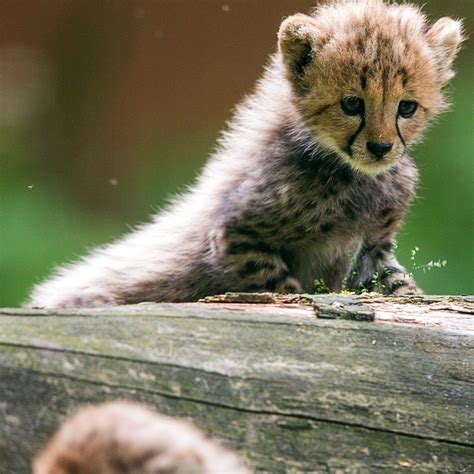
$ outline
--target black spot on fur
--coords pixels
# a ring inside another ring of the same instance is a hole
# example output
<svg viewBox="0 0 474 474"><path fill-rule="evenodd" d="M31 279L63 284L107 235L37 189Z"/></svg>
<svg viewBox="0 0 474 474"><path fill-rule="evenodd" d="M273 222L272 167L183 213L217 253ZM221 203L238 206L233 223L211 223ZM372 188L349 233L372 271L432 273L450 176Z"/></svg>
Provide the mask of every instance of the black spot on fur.
<svg viewBox="0 0 474 474"><path fill-rule="evenodd" d="M365 244L362 249L361 251L361 255L363 255L369 253L376 247L375 244Z"/></svg>
<svg viewBox="0 0 474 474"><path fill-rule="evenodd" d="M271 229L275 227L274 222L270 221L259 221L258 223L258 227L264 229Z"/></svg>
<svg viewBox="0 0 474 474"><path fill-rule="evenodd" d="M255 252L272 253L275 249L268 245L262 242L230 242L228 248L228 253L231 255L236 255L251 252Z"/></svg>
<svg viewBox="0 0 474 474"><path fill-rule="evenodd" d="M348 165L344 164L344 166L339 167L334 175L334 178L341 182L345 184L347 184L351 183L354 177L354 171Z"/></svg>
<svg viewBox="0 0 474 474"><path fill-rule="evenodd" d="M386 217L394 210L391 208L386 208L382 210L380 214L382 218L383 217Z"/></svg>
<svg viewBox="0 0 474 474"><path fill-rule="evenodd" d="M265 289L269 291L275 291L278 285L281 281L280 279L270 279L266 282L265 286Z"/></svg>
<svg viewBox="0 0 474 474"><path fill-rule="evenodd" d="M243 267L239 269L238 273L240 277L244 277L258 272L262 270L275 270L275 263L268 261L256 261L250 260L245 263Z"/></svg>
<svg viewBox="0 0 474 474"><path fill-rule="evenodd" d="M381 244L380 247L383 250L389 252L392 250L393 246L391 242L385 242Z"/></svg>
<svg viewBox="0 0 474 474"><path fill-rule="evenodd" d="M391 67L387 66L383 68L382 73L382 78L383 84L387 84L388 78L389 80L390 72L390 68Z"/></svg>
<svg viewBox="0 0 474 474"><path fill-rule="evenodd" d="M395 221L395 218L392 217L388 219L387 220L383 226L383 228L387 228L391 226Z"/></svg>
<svg viewBox="0 0 474 474"><path fill-rule="evenodd" d="M333 229L334 225L333 223L324 223L321 227L320 229L322 233L327 233L331 231Z"/></svg>
<svg viewBox="0 0 474 474"><path fill-rule="evenodd" d="M291 175L297 181L304 180L304 189L306 190L313 186L316 181L325 185L329 179L334 183L341 182L345 184L350 183L353 179L354 173L350 166L343 161L338 155L323 148L309 136L308 140L295 141L294 136L291 129L287 128L280 131L279 138L285 148L290 151L287 155L288 165L293 168ZM288 199L288 207L294 207L298 204L293 196Z"/></svg>
<svg viewBox="0 0 474 474"><path fill-rule="evenodd" d="M403 187L399 182L395 181L393 183L393 188L398 191L399 191L399 192L403 190Z"/></svg>
<svg viewBox="0 0 474 474"><path fill-rule="evenodd" d="M267 281L265 284L265 289L267 289L269 291L275 291L277 288L283 281L286 276L287 275L284 275L280 278L275 278L267 280Z"/></svg>
<svg viewBox="0 0 474 474"><path fill-rule="evenodd" d="M302 216L304 211L303 210L298 208L299 209L294 210L293 213L293 217L296 219L298 219Z"/></svg>
<svg viewBox="0 0 474 474"><path fill-rule="evenodd" d="M258 231L254 229L244 226L239 226L235 228L233 233L237 234L238 235L242 235L247 237L256 238L260 237L260 235Z"/></svg>
<svg viewBox="0 0 474 474"><path fill-rule="evenodd" d="M369 68L366 64L362 69L360 77L360 81L361 87L364 91L367 85L367 79Z"/></svg>
<svg viewBox="0 0 474 474"><path fill-rule="evenodd" d="M373 276L369 278L368 278L360 285L360 289L363 290L371 291L374 289L374 285Z"/></svg>
<svg viewBox="0 0 474 474"><path fill-rule="evenodd" d="M330 176L333 171L330 167L320 166L318 170L317 178L320 183L325 184L330 178Z"/></svg>
<svg viewBox="0 0 474 474"><path fill-rule="evenodd" d="M352 220L356 219L357 215L356 210L355 212L353 205L347 200L343 202L343 210L344 214L348 219Z"/></svg>
<svg viewBox="0 0 474 474"><path fill-rule="evenodd" d="M294 138L290 129L285 132L281 132L280 136L283 141L286 148L290 150L288 160L290 165L296 165L298 170L303 176L309 180L319 179L323 176L328 177L335 169L344 164L342 160L338 155L323 148L316 142L314 142L312 138L308 138L308 140L295 143ZM300 180L302 176L298 173L294 173L295 179Z"/></svg>
<svg viewBox="0 0 474 474"><path fill-rule="evenodd" d="M402 83L403 87L406 87L408 83L409 78L407 69L405 67L401 67L397 73L400 77L401 75Z"/></svg>

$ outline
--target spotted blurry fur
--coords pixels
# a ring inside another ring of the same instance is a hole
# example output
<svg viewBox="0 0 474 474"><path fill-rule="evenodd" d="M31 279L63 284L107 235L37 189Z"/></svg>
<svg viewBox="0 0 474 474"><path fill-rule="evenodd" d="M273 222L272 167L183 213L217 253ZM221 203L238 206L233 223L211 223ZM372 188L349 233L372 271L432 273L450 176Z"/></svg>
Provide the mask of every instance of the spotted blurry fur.
<svg viewBox="0 0 474 474"><path fill-rule="evenodd" d="M344 281L352 289L376 289L387 294L415 293L421 291L393 255L392 243L413 198L419 173L408 152L432 119L447 108L443 88L453 75L452 64L462 40L461 22L445 17L431 25L418 7L375 0L341 0L328 2L316 8L311 15L296 14L284 20L278 34L278 46L254 92L240 106L219 141L218 149L208 162L194 186L149 223L129 235L71 265L58 270L52 278L35 288L29 304L44 307L84 306L133 303L141 301L192 301L207 295L229 291L311 292L317 279L333 291L341 290Z"/></svg>
<svg viewBox="0 0 474 474"><path fill-rule="evenodd" d="M63 422L59 429L50 439L45 447L35 458L33 464L33 474L170 474L251 474L249 470L237 455L211 439L206 438L200 430L185 420L169 417L156 412L149 407L126 401L116 401L95 405L84 406Z"/></svg>

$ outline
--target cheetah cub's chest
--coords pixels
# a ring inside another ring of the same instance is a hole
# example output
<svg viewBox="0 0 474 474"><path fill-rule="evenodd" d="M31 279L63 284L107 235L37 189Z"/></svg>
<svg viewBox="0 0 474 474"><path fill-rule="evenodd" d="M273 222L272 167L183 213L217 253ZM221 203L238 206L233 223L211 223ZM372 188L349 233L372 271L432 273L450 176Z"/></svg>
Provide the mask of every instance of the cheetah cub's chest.
<svg viewBox="0 0 474 474"><path fill-rule="evenodd" d="M389 227L391 222L395 220L394 214L401 211L407 206L412 194L415 183L405 184L406 179L397 168L375 178L354 176L340 180L321 178L312 184L295 189L285 204L283 213L288 221L292 239L323 243L334 238L346 236L355 239L360 238L376 229L381 229L385 226Z"/></svg>

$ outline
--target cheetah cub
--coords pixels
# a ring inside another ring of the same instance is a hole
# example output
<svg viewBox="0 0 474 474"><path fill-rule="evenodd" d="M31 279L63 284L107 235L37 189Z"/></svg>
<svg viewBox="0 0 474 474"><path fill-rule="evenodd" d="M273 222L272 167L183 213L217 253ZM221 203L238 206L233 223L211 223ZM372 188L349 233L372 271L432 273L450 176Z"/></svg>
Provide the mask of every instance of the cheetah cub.
<svg viewBox="0 0 474 474"><path fill-rule="evenodd" d="M58 270L56 275L34 289L29 304L36 307L62 307L125 304L143 301L192 301L211 294L233 291L313 292L315 280L322 280L331 292L341 290L343 283L352 289L376 289L387 294L415 293L420 291L393 254L392 242L413 198L418 172L408 152L431 120L447 107L442 88L453 77L452 64L462 40L462 23L445 17L431 25L418 7L408 4L395 4L377 0L336 0L317 7L311 15L297 14L284 20L278 32L278 46L254 92L241 104L220 139L218 151L211 157L194 186L148 223L118 241L96 251L79 262Z"/></svg>

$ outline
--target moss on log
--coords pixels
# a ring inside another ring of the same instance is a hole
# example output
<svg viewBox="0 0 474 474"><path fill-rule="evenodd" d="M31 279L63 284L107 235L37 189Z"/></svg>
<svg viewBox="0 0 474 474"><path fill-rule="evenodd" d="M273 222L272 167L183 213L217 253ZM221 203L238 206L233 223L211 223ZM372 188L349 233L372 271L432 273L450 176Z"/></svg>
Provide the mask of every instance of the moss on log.
<svg viewBox="0 0 474 474"><path fill-rule="evenodd" d="M292 296L227 294L191 304L145 304L112 308L53 311L9 309L0 310L0 473L28 473L31 458L64 417L77 405L109 399L126 398L148 403L167 414L190 417L208 433L238 450L257 472L382 472L472 472L474 459L474 416L473 299L468 297L393 297L341 295L304 295Z"/></svg>

